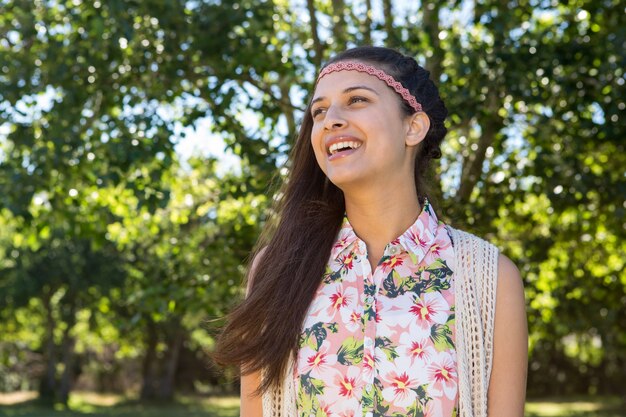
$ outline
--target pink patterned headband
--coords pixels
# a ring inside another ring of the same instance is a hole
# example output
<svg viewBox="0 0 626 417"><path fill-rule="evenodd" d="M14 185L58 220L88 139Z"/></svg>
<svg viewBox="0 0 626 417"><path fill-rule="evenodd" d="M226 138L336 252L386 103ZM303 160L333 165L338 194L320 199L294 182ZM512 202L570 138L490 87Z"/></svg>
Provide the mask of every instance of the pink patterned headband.
<svg viewBox="0 0 626 417"><path fill-rule="evenodd" d="M317 82L326 75L333 72L346 71L353 71L364 72L370 75L372 75L383 81L396 92L417 112L422 111L422 106L410 92L401 83L397 81L390 75L381 70L369 65L360 62L350 61L339 61L328 65L321 71L317 79Z"/></svg>

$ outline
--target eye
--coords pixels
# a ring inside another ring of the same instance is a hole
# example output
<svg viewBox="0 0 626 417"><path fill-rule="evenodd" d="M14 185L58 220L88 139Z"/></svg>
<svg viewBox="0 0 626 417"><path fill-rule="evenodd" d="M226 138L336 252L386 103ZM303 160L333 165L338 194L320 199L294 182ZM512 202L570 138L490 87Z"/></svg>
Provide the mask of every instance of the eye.
<svg viewBox="0 0 626 417"><path fill-rule="evenodd" d="M351 96L349 100L349 104L351 104L359 102L368 102L370 101L366 98L361 96Z"/></svg>
<svg viewBox="0 0 626 417"><path fill-rule="evenodd" d="M312 117L314 118L319 115L324 111L325 111L325 108L321 107L317 107L311 111Z"/></svg>

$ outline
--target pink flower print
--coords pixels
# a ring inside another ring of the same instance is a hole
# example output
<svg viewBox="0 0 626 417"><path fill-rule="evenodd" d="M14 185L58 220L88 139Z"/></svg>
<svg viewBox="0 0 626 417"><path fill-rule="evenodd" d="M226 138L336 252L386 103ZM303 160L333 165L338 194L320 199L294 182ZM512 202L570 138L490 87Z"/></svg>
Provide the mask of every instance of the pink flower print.
<svg viewBox="0 0 626 417"><path fill-rule="evenodd" d="M349 241L351 233L351 229L348 225L348 227L343 227L340 232L341 238L337 240L333 247L333 249L337 249L342 247L346 247Z"/></svg>
<svg viewBox="0 0 626 417"><path fill-rule="evenodd" d="M351 252L347 255L346 255L339 257L338 261L342 268L344 268L350 270L353 268L354 260L355 257L353 252Z"/></svg>
<svg viewBox="0 0 626 417"><path fill-rule="evenodd" d="M360 370L358 366L349 366L348 368L342 367L341 371L338 371L332 379L326 378L329 383L326 387L322 396L323 400L332 405L333 409L333 417L341 412L358 410L363 386Z"/></svg>
<svg viewBox="0 0 626 417"><path fill-rule="evenodd" d="M398 407L408 407L416 401L417 393L413 390L421 385L415 368L411 367L407 358L399 358L393 363L388 372L382 375L384 386L382 393L384 400Z"/></svg>
<svg viewBox="0 0 626 417"><path fill-rule="evenodd" d="M357 331L361 328L362 324L362 314L355 310L347 308L343 308L340 312L341 313L342 323L345 325L346 329L353 333Z"/></svg>
<svg viewBox="0 0 626 417"><path fill-rule="evenodd" d="M435 417L444 415L442 411L442 409L441 404L437 401L428 401L425 406L424 409L424 417ZM451 415L453 414L448 414Z"/></svg>
<svg viewBox="0 0 626 417"><path fill-rule="evenodd" d="M412 342L408 350L408 354L409 353L411 357L416 358L423 360L428 356L428 352L427 352L425 344L421 342Z"/></svg>
<svg viewBox="0 0 626 417"><path fill-rule="evenodd" d="M429 240L424 236L413 231L411 231L408 236L411 241L418 246L423 248L427 245Z"/></svg>
<svg viewBox="0 0 626 417"><path fill-rule="evenodd" d="M374 375L376 367L376 360L375 356L368 352L364 354L363 359L363 376L366 381L371 380L371 377Z"/></svg>
<svg viewBox="0 0 626 417"><path fill-rule="evenodd" d="M402 299L407 297L406 295L398 297L394 299L381 295L376 299L376 330L377 336L384 337L391 337L399 331L399 329L406 328L412 319L412 315L408 314L406 309L402 309L403 302ZM412 299L407 299L407 303L412 303Z"/></svg>
<svg viewBox="0 0 626 417"><path fill-rule="evenodd" d="M407 232L404 237L408 238L410 242L414 244L414 245L423 249L427 249L424 247L429 244L427 243L432 240L433 234L433 230L429 227L427 218L425 219L420 216L416 222Z"/></svg>
<svg viewBox="0 0 626 417"><path fill-rule="evenodd" d="M308 328L320 322L329 323L334 321L334 310L331 304L330 297L327 297L324 290L328 287L332 287L330 285L319 291L310 306L303 324L303 328Z"/></svg>
<svg viewBox="0 0 626 417"><path fill-rule="evenodd" d="M345 293L342 289L339 289L339 290L330 296L331 306L336 310L347 306L349 301Z"/></svg>
<svg viewBox="0 0 626 417"><path fill-rule="evenodd" d="M311 376L319 379L325 377L330 372L334 373L334 367L337 362L337 354L329 354L330 344L329 340L325 340L317 351L308 346L302 347L299 354L299 361L298 372L301 374L305 374L311 371Z"/></svg>
<svg viewBox="0 0 626 417"><path fill-rule="evenodd" d="M440 399L436 399L427 402L424 408L424 417L456 416L459 416L458 409L455 413L456 398L452 401L443 401Z"/></svg>
<svg viewBox="0 0 626 417"><path fill-rule="evenodd" d="M331 284L323 285L318 291L308 310L303 327L304 328L310 327L319 322L328 323L335 322L339 320L335 315L339 311L346 308L355 308L351 306L358 300L356 288L346 287L341 283L333 283Z"/></svg>
<svg viewBox="0 0 626 417"><path fill-rule="evenodd" d="M430 248L426 254L423 262L426 264L430 264L439 259L449 259L453 258L453 254L450 251L452 250L449 239L443 239L442 236L444 232L439 232L437 238Z"/></svg>
<svg viewBox="0 0 626 417"><path fill-rule="evenodd" d="M384 272L387 273L391 270L398 266L400 266L403 264L403 260L401 256L399 255L392 255L392 256L388 258L381 264Z"/></svg>
<svg viewBox="0 0 626 417"><path fill-rule="evenodd" d="M432 345L432 343L429 338L429 333L423 332L421 334L412 332L410 329L409 331L402 334L400 338L400 344L398 348L398 353L402 356L410 358L413 364L420 369L425 369L431 358L435 356L437 352Z"/></svg>
<svg viewBox="0 0 626 417"><path fill-rule="evenodd" d="M440 397L444 395L449 399L454 399L457 394L457 386L458 380L456 362L453 357L449 352L440 352L434 359L428 369L428 376L431 383L428 392L434 397Z"/></svg>
<svg viewBox="0 0 626 417"><path fill-rule="evenodd" d="M330 407L327 403L326 405L325 403L320 401L318 411L317 416L324 416L328 417L331 416L331 412Z"/></svg>
<svg viewBox="0 0 626 417"><path fill-rule="evenodd" d="M328 300L326 314L331 317L334 317L337 312L341 312L343 310L354 310L358 299L357 289L348 285L344 285L343 283L335 283L337 284L326 285L321 292L326 296Z"/></svg>
<svg viewBox="0 0 626 417"><path fill-rule="evenodd" d="M352 403L354 405L358 404L362 390L362 381L359 367L355 366L350 366L337 372L331 382L326 388L324 396L326 400L335 404L348 405L348 403ZM346 407L344 411L353 407Z"/></svg>
<svg viewBox="0 0 626 417"><path fill-rule="evenodd" d="M438 292L431 292L423 294L421 298L416 298L413 305L409 308L409 312L413 314L415 318L415 322L423 329L430 328L434 323L443 324L447 321L448 317L449 307L442 295Z"/></svg>
<svg viewBox="0 0 626 417"><path fill-rule="evenodd" d="M429 251L433 254L438 258L442 257L441 256L441 248L439 243L437 242L436 242L430 247Z"/></svg>
<svg viewBox="0 0 626 417"><path fill-rule="evenodd" d="M408 339L403 343L406 345L410 345L414 341L418 341L426 343L426 346L433 346L433 350L435 345L432 345L432 341L430 340L432 327L425 324L420 320L416 320L414 315L411 313L407 313L412 315L413 319L408 327L406 331L410 339ZM435 352L435 350L432 351Z"/></svg>
<svg viewBox="0 0 626 417"><path fill-rule="evenodd" d="M346 397L351 398L355 396L356 382L356 378L351 378L346 376L342 378L339 382L339 391L340 395Z"/></svg>
<svg viewBox="0 0 626 417"><path fill-rule="evenodd" d="M434 237L433 230L429 229L427 225L424 225L424 221L418 221L415 225L410 228L402 237L405 246L409 252L412 252L418 255L418 259L421 257L420 254L425 254L432 243Z"/></svg>

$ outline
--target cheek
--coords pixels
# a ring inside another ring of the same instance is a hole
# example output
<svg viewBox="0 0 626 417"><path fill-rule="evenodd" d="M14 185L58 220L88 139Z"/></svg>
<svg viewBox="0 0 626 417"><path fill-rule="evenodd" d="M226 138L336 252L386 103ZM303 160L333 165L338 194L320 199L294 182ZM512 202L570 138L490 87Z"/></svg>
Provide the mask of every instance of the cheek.
<svg viewBox="0 0 626 417"><path fill-rule="evenodd" d="M320 129L314 125L311 131L311 137L310 141L314 151L317 156L320 153L323 148L321 129Z"/></svg>
<svg viewBox="0 0 626 417"><path fill-rule="evenodd" d="M319 129L316 129L314 125L311 132L311 138L310 142L314 155L319 166L325 174L326 170L325 164L326 156L322 146L321 140L321 136L319 133Z"/></svg>

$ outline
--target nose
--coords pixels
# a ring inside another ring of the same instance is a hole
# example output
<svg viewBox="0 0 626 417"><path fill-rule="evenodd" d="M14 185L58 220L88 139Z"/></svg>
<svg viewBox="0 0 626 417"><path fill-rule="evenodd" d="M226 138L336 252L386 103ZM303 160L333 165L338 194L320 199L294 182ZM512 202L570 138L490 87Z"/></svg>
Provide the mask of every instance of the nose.
<svg viewBox="0 0 626 417"><path fill-rule="evenodd" d="M336 106L332 106L327 109L326 114L324 120L324 128L327 130L331 130L338 129L344 127L347 123L340 110Z"/></svg>

